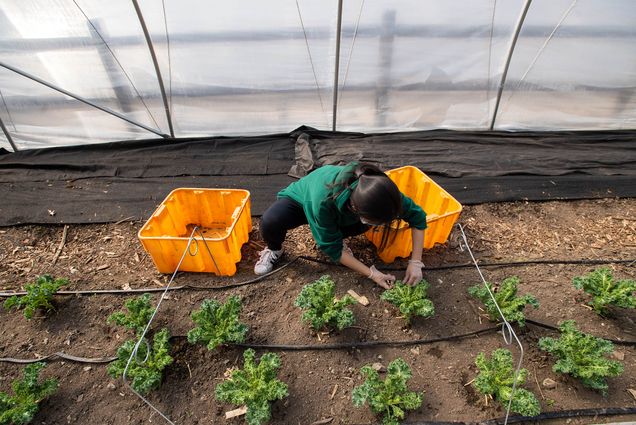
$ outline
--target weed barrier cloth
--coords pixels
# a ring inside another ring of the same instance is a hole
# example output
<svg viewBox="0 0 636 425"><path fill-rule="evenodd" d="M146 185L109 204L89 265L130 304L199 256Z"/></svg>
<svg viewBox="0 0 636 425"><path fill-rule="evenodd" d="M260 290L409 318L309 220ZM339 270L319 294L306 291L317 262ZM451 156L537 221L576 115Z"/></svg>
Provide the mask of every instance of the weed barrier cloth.
<svg viewBox="0 0 636 425"><path fill-rule="evenodd" d="M240 188L251 191L252 215L259 216L275 198L277 192L295 179L287 173L298 177L320 165L345 163L354 160L374 162L386 170L409 164L418 167L465 205L493 202L527 200L534 201L636 196L636 131L522 132L485 131L479 132L440 130L397 133L369 134L320 131L304 126L290 133L245 137L225 137L134 141L11 152L0 149L0 226L57 223L75 224L115 222L124 219L145 220L172 189L179 187Z"/></svg>

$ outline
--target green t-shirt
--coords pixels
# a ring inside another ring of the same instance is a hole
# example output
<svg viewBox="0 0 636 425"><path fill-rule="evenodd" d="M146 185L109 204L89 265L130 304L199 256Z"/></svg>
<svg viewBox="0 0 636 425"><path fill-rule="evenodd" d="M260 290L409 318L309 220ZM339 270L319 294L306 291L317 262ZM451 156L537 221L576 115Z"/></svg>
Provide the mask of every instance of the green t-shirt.
<svg viewBox="0 0 636 425"><path fill-rule="evenodd" d="M305 213L310 229L318 247L334 261L339 262L342 252L343 235L341 229L359 222L359 216L351 211L347 206L347 202L358 181L346 188L333 200L333 195L342 188L332 186L349 179L358 163L354 162L344 166L325 165L315 170L308 175L293 183L278 193L278 197L291 199L301 205ZM408 223L411 227L422 230L426 229L426 213L408 197L402 194L402 214L400 218Z"/></svg>

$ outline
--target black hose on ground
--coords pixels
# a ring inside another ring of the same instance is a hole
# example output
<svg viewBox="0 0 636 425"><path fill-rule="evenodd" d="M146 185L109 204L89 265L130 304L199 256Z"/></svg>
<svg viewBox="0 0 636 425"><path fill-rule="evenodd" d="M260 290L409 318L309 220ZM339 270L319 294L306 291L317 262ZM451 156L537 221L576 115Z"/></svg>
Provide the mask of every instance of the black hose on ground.
<svg viewBox="0 0 636 425"><path fill-rule="evenodd" d="M384 346L394 346L425 345L440 342L456 340L501 330L501 326L496 326L462 334L430 339L400 340L398 341L367 341L340 343L316 345L299 345L277 344L262 344L244 343L230 344L233 346L247 348L275 350L296 351L314 351L365 348Z"/></svg>
<svg viewBox="0 0 636 425"><path fill-rule="evenodd" d="M170 291L187 290L212 291L229 289L247 285L259 282L270 276L279 272L293 263L300 259L308 261L327 265L345 267L329 261L302 255L296 257L269 273L246 281L218 286L206 286L188 285L173 286L168 289ZM491 263L478 263L480 267L512 267L533 264L627 264L631 266L636 260L620 260L616 259L600 260L584 260L532 260L513 262ZM154 287L152 288L110 289L80 290L65 290L57 291L54 295L124 295L128 294L161 292L165 291L165 287ZM454 264L442 266L437 266L425 267L430 271L474 267L473 263L467 263L463 264ZM26 291L12 291L10 292L0 292L0 298L9 297L16 295L26 295ZM402 271L406 269L402 268L381 268L381 270L394 271Z"/></svg>
<svg viewBox="0 0 636 425"><path fill-rule="evenodd" d="M534 320L530 319L526 319L525 322L532 325L546 329L555 331L559 331L559 328L553 325L544 323ZM612 343L616 345L632 346L636 346L636 341L632 341L620 340L604 338L600 337L601 338Z"/></svg>
<svg viewBox="0 0 636 425"><path fill-rule="evenodd" d="M397 346L420 345L429 344L438 342L455 340L475 336L500 330L500 326L495 326L463 334L454 335L432 339L425 339L394 341L368 341L348 343L342 343L318 345L301 345L253 344L249 343L227 344L227 346L232 347L295 351L310 351L361 348L384 346ZM20 359L8 357L0 358L0 362L26 364L42 361L63 359L83 363L107 363L115 360L118 357L89 358L79 357L67 354L63 352L56 352L46 356L33 359ZM184 335L173 335L170 339L183 339L188 338Z"/></svg>
<svg viewBox="0 0 636 425"><path fill-rule="evenodd" d="M108 357L92 358L80 357L61 352L56 352L46 356L33 359L20 359L8 357L0 358L0 362L8 363L25 364L35 363L43 361L62 360L66 360L78 363L103 364L112 362L118 358L116 357Z"/></svg>
<svg viewBox="0 0 636 425"><path fill-rule="evenodd" d="M508 418L508 424L524 422L536 422L564 418L586 417L595 416L606 416L627 415L636 414L636 407L616 407L614 408L602 408L576 409L550 412L542 413L536 416L532 417L512 416ZM477 425L497 425L504 424L504 418L498 418L480 422Z"/></svg>
<svg viewBox="0 0 636 425"><path fill-rule="evenodd" d="M591 259L569 260L555 259L557 260L544 260L538 259L536 260L529 260L506 262L478 262L479 267L515 267L534 264L575 264L582 265L617 264L626 264L631 265L636 264L636 259ZM474 264L470 261L469 263L453 264L438 266L426 266L424 270L434 270L432 271L465 268L473 268ZM321 264L343 266L330 261L308 256L301 255L297 258ZM405 271L406 267L387 267L383 266L378 268L379 270L394 271Z"/></svg>
<svg viewBox="0 0 636 425"><path fill-rule="evenodd" d="M520 416L509 416L507 424L520 423L535 423L548 420L572 418L586 417L629 415L636 414L636 407L614 407L612 408L601 408L579 409L574 409L541 413L541 414L532 417ZM488 420L476 422L448 421L431 421L401 422L405 425L503 425L505 422L505 418L497 418Z"/></svg>

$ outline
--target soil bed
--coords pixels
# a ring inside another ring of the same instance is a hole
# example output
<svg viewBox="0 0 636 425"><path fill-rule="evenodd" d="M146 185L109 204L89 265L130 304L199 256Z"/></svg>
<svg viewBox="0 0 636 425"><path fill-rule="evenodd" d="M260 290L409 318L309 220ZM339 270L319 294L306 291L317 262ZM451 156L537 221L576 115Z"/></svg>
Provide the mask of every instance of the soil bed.
<svg viewBox="0 0 636 425"><path fill-rule="evenodd" d="M224 300L233 293L242 297L242 321L249 325L248 342L267 344L326 344L344 342L430 339L466 333L492 326L466 288L480 282L475 267L423 271L431 286L429 297L435 305L435 315L405 328L394 307L380 300L381 290L369 281L339 266L301 260L261 282L222 291L171 291L157 315L153 328L168 327L172 335L174 364L167 369L162 386L148 398L178 424L243 423L239 420L225 421L223 414L234 407L215 401L214 390L228 368L242 365L242 349L230 346L210 353L202 346L191 346L183 337L192 326L189 315L206 297ZM332 424L373 423L375 419L368 408L354 408L351 402L351 390L363 382L358 372L363 365L380 361L385 366L396 357L403 357L414 371L409 388L425 392L423 406L408 416L408 421L477 421L503 416L506 412L497 404L487 403L467 383L476 376L475 355L506 346L499 331L474 337L423 345L316 351L278 351L283 362L278 377L289 385L289 397L274 404L272 423L308 424L331 416ZM491 204L466 207L460 219L476 256L482 263L534 260L636 259L636 199L608 199L592 201ZM142 222L126 222L117 224L69 226L65 243L56 262L52 265L62 238L63 226L20 226L0 229L0 289L16 291L42 273L70 279L65 289L162 288L170 277L158 273L136 238ZM56 296L57 311L49 317L26 321L19 312L0 309L0 357L34 358L58 351L85 357L113 356L118 346L131 335L106 323L106 318L134 295ZM106 366L52 361L43 375L59 377L60 390L43 403L33 424L89 423L116 424L162 423L161 419L123 385L106 374ZM489 267L482 270L489 281L498 282L511 275L520 277L520 294L531 293L541 302L539 309L526 308L527 318L554 325L565 319L575 319L582 331L610 339L636 341L636 312L614 308L612 317L602 319L584 305L588 297L573 287L572 278L593 271L598 265L574 264L535 264L510 267ZM626 366L622 376L610 380L607 399L573 379L552 373L553 359L537 348L537 339L557 333L530 325L525 329L516 328L525 348L524 366L529 372L526 387L538 396L543 412L568 409L636 406L636 400L627 390L636 388L636 348L616 344L614 355ZM326 274L333 276L340 297L350 288L369 299L370 306L353 305L356 325L339 333L317 335L299 320L302 312L292 305L302 286ZM179 273L173 284L212 287L253 279L251 269L258 254L259 235L256 228L250 239L256 242L243 246L243 260L235 277L222 278L209 274ZM424 262L428 267L468 263L469 255L460 249L456 230L447 244L425 252ZM289 233L284 262L302 254L322 259L306 226ZM364 236L349 242L355 254L368 264L382 265ZM0 362L0 391L9 391L11 381L20 375L23 366ZM636 278L633 264L607 264L617 278ZM594 423L636 420L635 416L596 418ZM557 389L546 389L540 385L546 377L557 381ZM591 423L590 417L568 423ZM404 260L386 267L405 267ZM509 347L517 359L518 348Z"/></svg>

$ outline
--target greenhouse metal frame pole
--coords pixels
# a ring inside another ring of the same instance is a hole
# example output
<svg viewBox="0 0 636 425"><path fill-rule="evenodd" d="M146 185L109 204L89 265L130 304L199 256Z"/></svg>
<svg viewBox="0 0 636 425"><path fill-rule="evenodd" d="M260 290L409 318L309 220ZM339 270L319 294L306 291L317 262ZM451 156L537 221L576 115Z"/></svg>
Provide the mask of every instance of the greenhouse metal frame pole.
<svg viewBox="0 0 636 425"><path fill-rule="evenodd" d="M140 8L137 0L132 0L136 12L140 23L150 52L157 78L163 102L168 124L171 138L175 137L168 101L160 69L152 41Z"/></svg>
<svg viewBox="0 0 636 425"><path fill-rule="evenodd" d="M137 122L121 114L106 107L101 106L83 97L70 92L64 89L19 69L0 61L0 67L7 69L29 79L61 93L74 99L114 116L123 120L131 124L144 129L167 139L169 136L145 125Z"/></svg>
<svg viewBox="0 0 636 425"><path fill-rule="evenodd" d="M5 135L13 150L17 153L18 149L13 140L9 132L1 118L0 119L0 127Z"/></svg>
<svg viewBox="0 0 636 425"><path fill-rule="evenodd" d="M493 130L497 116L502 94L511 60L519 35L532 0L526 0L521 13L516 24L515 31L511 40L499 86L494 110L489 130Z"/></svg>
<svg viewBox="0 0 636 425"><path fill-rule="evenodd" d="M342 18L343 0L339 0L338 3L337 31L336 46L335 64L334 79L333 100L332 123L332 131L336 131L337 113L338 90L339 78L340 54L341 37L342 25Z"/></svg>

